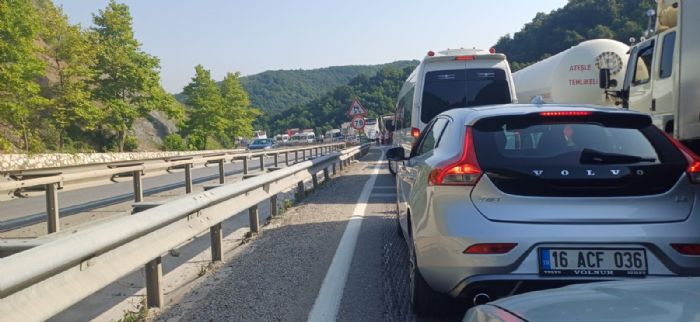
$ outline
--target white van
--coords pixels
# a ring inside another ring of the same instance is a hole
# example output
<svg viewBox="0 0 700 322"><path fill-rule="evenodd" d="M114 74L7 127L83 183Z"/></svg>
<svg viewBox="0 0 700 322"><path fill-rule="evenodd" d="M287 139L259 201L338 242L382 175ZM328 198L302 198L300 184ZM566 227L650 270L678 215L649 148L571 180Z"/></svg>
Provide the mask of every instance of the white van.
<svg viewBox="0 0 700 322"><path fill-rule="evenodd" d="M393 144L404 148L407 157L409 156L413 143L433 117L449 109L464 107L497 104L517 103L517 100L509 65L504 54L495 53L493 49L489 51L474 49L450 49L435 53L430 51L411 74L403 85L399 93L396 106L395 121L396 128L393 134ZM394 174L395 166L390 164L390 169Z"/></svg>

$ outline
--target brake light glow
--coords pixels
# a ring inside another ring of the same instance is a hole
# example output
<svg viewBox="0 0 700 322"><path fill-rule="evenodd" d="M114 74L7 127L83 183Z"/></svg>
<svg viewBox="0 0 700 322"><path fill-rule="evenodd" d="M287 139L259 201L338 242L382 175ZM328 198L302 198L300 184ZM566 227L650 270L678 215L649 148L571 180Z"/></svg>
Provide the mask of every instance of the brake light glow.
<svg viewBox="0 0 700 322"><path fill-rule="evenodd" d="M492 48L489 49L489 53L493 54L496 53L496 49L492 47Z"/></svg>
<svg viewBox="0 0 700 322"><path fill-rule="evenodd" d="M432 51L428 51L427 56L432 57L436 54Z"/></svg>
<svg viewBox="0 0 700 322"><path fill-rule="evenodd" d="M419 129L414 127L414 128L411 129L411 136L417 139L420 135L420 131Z"/></svg>
<svg viewBox="0 0 700 322"><path fill-rule="evenodd" d="M457 56L456 55L455 60L460 61L474 60L475 58L475 56Z"/></svg>
<svg viewBox="0 0 700 322"><path fill-rule="evenodd" d="M670 141L676 146L684 156L688 163L688 167L686 171L691 182L696 184L700 183L700 156L697 155L687 147L677 140L662 130L661 132L665 134Z"/></svg>
<svg viewBox="0 0 700 322"><path fill-rule="evenodd" d="M671 245L675 250L684 255L699 256L700 256L700 244L671 244Z"/></svg>
<svg viewBox="0 0 700 322"><path fill-rule="evenodd" d="M438 185L449 185L466 186L475 185L481 177L482 172L476 159L476 155L473 143L472 127L468 127L466 132L464 145L460 158L455 162L442 166L435 167L429 174L429 185L433 186Z"/></svg>
<svg viewBox="0 0 700 322"><path fill-rule="evenodd" d="M463 251L464 254L504 254L509 252L517 246L517 243L484 243L482 244L474 244L470 246Z"/></svg>
<svg viewBox="0 0 700 322"><path fill-rule="evenodd" d="M552 111L550 112L540 112L539 115L543 117L549 117L568 116L588 116L592 115L592 111Z"/></svg>

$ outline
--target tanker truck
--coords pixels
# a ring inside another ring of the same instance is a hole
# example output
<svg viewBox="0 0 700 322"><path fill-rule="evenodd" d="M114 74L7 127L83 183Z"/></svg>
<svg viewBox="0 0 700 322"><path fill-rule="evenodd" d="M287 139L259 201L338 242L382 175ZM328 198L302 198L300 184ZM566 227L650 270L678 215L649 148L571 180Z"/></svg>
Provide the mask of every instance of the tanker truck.
<svg viewBox="0 0 700 322"><path fill-rule="evenodd" d="M629 59L621 89L615 91L611 77L612 72L602 68L599 77L600 87L621 98L623 107L650 114L655 125L673 136L695 152L700 153L700 0L657 0L657 10L648 11L649 16L656 14L656 27L649 37L634 45L629 51Z"/></svg>
<svg viewBox="0 0 700 322"><path fill-rule="evenodd" d="M514 85L518 101L526 103L539 96L547 103L573 103L607 105L616 105L616 98L611 95L606 95L606 90L599 88L599 70L603 68L609 70L611 88L622 85L629 46L617 41L609 39L595 39L586 41L523 69L513 74Z"/></svg>

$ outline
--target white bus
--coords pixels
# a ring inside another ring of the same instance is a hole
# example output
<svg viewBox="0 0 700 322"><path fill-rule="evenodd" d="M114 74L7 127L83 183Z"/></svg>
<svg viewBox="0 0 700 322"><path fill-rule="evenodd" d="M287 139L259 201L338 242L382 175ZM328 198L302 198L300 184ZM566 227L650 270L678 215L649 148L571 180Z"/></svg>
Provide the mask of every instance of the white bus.
<svg viewBox="0 0 700 322"><path fill-rule="evenodd" d="M423 130L435 116L449 109L457 108L496 104L516 103L517 100L510 68L505 55L497 53L492 49L488 51L476 49L450 49L436 53L430 51L411 74L403 85L399 93L396 106L395 119L396 128L393 134L393 144L404 148L407 158L415 141ZM395 174L395 165L390 162L390 171Z"/></svg>

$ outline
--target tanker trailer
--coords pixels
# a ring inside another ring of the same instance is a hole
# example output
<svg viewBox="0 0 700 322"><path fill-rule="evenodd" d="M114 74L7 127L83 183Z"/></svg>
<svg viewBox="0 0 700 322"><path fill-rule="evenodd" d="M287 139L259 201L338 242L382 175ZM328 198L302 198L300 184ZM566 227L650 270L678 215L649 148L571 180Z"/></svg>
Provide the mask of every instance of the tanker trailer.
<svg viewBox="0 0 700 322"><path fill-rule="evenodd" d="M513 74L514 84L518 101L522 103L527 103L537 96L541 96L546 103L572 103L606 105L617 105L614 97L605 94L605 90L599 87L599 68L609 68L611 79L618 89L622 86L628 54L629 46L617 41L609 39L596 39L583 42L577 45L525 68Z"/></svg>

